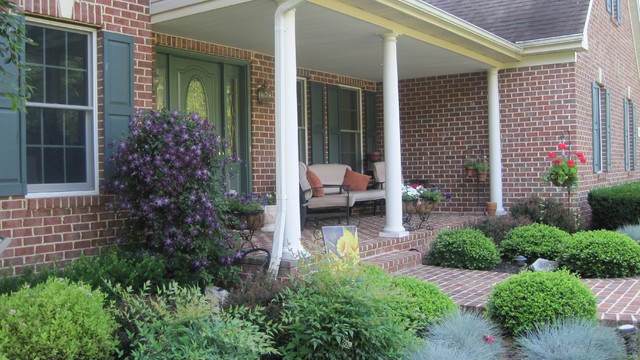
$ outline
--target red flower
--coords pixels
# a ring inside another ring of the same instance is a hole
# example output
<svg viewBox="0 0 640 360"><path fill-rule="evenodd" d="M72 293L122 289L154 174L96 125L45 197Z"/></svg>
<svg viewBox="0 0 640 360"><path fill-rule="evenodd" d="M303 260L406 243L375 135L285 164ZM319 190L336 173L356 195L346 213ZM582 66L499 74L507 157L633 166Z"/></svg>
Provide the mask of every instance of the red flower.
<svg viewBox="0 0 640 360"><path fill-rule="evenodd" d="M562 159L556 159L552 161L553 166L554 165L558 165L562 163Z"/></svg>
<svg viewBox="0 0 640 360"><path fill-rule="evenodd" d="M549 158L553 159L557 157L557 154L554 152L550 152L549 154Z"/></svg>
<svg viewBox="0 0 640 360"><path fill-rule="evenodd" d="M486 336L488 335L483 335L483 340L488 343L494 343L495 341L496 340L492 337Z"/></svg>
<svg viewBox="0 0 640 360"><path fill-rule="evenodd" d="M415 183L411 185L413 186L412 187L415 189L416 189L421 186L419 185L421 184Z"/></svg>
<svg viewBox="0 0 640 360"><path fill-rule="evenodd" d="M558 146L559 149L563 150L567 149L567 145L563 143L560 143Z"/></svg>
<svg viewBox="0 0 640 360"><path fill-rule="evenodd" d="M570 168L574 166L575 162L574 160L570 159L567 162L567 164Z"/></svg>
<svg viewBox="0 0 640 360"><path fill-rule="evenodd" d="M575 152L574 154L576 155L582 164L584 164L586 163L586 159L583 153L581 152Z"/></svg>

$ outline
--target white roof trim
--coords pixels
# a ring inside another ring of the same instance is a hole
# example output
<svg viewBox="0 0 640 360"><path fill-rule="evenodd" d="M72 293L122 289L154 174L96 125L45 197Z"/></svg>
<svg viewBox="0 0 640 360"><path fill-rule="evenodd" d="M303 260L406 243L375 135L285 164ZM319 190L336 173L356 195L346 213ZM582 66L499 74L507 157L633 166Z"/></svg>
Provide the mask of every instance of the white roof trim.
<svg viewBox="0 0 640 360"><path fill-rule="evenodd" d="M577 51L587 51L587 41L583 34L576 34L572 35L567 35L543 39L539 39L519 42L516 43L523 48L523 55L533 55L557 52L561 52L570 50Z"/></svg>
<svg viewBox="0 0 640 360"><path fill-rule="evenodd" d="M175 19L203 12L219 9L252 1L254 0L218 0L214 1L210 0L152 0L150 6L151 22L152 24Z"/></svg>

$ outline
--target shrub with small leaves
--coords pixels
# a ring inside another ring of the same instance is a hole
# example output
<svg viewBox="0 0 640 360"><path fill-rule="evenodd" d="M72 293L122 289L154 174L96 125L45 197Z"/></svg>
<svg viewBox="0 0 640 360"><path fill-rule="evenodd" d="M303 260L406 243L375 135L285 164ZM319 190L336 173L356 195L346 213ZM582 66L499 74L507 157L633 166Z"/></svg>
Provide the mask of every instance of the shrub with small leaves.
<svg viewBox="0 0 640 360"><path fill-rule="evenodd" d="M520 226L531 225L532 221L525 217L514 218L508 215L504 216L489 217L474 225L472 227L482 232L484 235L493 240L496 245L499 245L504 239L506 235L510 230Z"/></svg>
<svg viewBox="0 0 640 360"><path fill-rule="evenodd" d="M206 120L193 113L188 115L164 110L160 111L139 111L130 121L128 135L118 144L116 153L111 160L115 169L113 177L106 183L105 190L115 195L115 202L107 204L109 208L128 213L126 225L123 229L124 240L147 245L150 250L169 255L170 259L176 258L169 263L168 271L180 271L196 275L199 271L207 269L212 271L216 261L225 257L229 236L224 229L224 219L217 206L224 203L224 193L229 173L228 165L237 162L235 155L229 155L229 144L222 140Z"/></svg>
<svg viewBox="0 0 640 360"><path fill-rule="evenodd" d="M559 256L559 262L561 266L586 278L606 278L635 276L640 274L640 245L626 235L607 230L596 230L576 233L566 242Z"/></svg>
<svg viewBox="0 0 640 360"><path fill-rule="evenodd" d="M532 262L539 258L542 258L555 261L564 242L572 236L564 231L552 226L541 224L531 224L533 225L524 226L513 229L508 233L505 240L500 244L500 248L503 258L507 260L512 260L519 255L523 255Z"/></svg>
<svg viewBox="0 0 640 360"><path fill-rule="evenodd" d="M622 360L627 359L624 341L616 334L615 329L599 326L596 322L584 319L568 319L563 319L552 325L537 326L535 330L528 331L525 335L515 341L524 360L561 360L570 359L593 360Z"/></svg>
<svg viewBox="0 0 640 360"><path fill-rule="evenodd" d="M566 271L562 270L554 272L525 272L512 276L504 282L496 285L488 297L486 308L486 314L508 334L519 335L533 328L536 324L553 323L559 318L568 317L582 318L596 320L597 303L595 298L587 286L581 283L578 277Z"/></svg>
<svg viewBox="0 0 640 360"><path fill-rule="evenodd" d="M115 334L117 327L112 311L105 307L105 295L101 292L81 283L77 284L64 279L50 278L49 280L32 288L26 287L10 295L0 295L0 359L3 355L10 359L113 359L117 345Z"/></svg>
<svg viewBox="0 0 640 360"><path fill-rule="evenodd" d="M425 257L426 262L434 265L467 269L486 270L495 268L500 262L500 254L493 242L479 231L471 228L447 230L441 232L436 235L436 241L432 242L431 252Z"/></svg>
<svg viewBox="0 0 640 360"><path fill-rule="evenodd" d="M478 314L462 312L456 312L446 317L441 321L430 326L424 347L413 354L409 359L418 360L497 360L502 359L503 348L500 330L490 321Z"/></svg>
<svg viewBox="0 0 640 360"><path fill-rule="evenodd" d="M392 277L392 283L401 288L411 297L415 300L413 306L417 307L417 311L424 316L425 320L422 327L418 329L418 335L423 336L429 325L440 321L443 317L455 312L458 308L451 298L440 290L436 285L422 281L412 277L406 276Z"/></svg>
<svg viewBox="0 0 640 360"><path fill-rule="evenodd" d="M543 199L539 197L533 196L528 199L519 200L510 206L509 211L509 215L514 218L526 218L533 222L540 222L542 218L542 208Z"/></svg>

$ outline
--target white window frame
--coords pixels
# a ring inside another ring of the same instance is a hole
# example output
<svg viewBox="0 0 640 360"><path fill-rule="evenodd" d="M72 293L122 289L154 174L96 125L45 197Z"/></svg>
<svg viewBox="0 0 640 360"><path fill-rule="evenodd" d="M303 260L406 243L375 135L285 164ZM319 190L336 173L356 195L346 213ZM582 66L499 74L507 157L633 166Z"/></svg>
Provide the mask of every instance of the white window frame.
<svg viewBox="0 0 640 360"><path fill-rule="evenodd" d="M352 170L360 172L364 171L365 163L364 157L363 130L363 113L362 106L363 100L362 93L362 89L358 87L343 85L339 85L340 88L356 92L357 96L356 104L357 108L358 130L353 130L345 131L343 132L350 133L354 133L358 135L359 149L359 156L360 160L356 160L360 167L361 168ZM340 127L340 134L342 135L343 131Z"/></svg>
<svg viewBox="0 0 640 360"><path fill-rule="evenodd" d="M98 113L97 106L98 102L97 95L97 30L81 26L37 18L26 17L26 23L31 25L50 28L68 32L77 32L88 36L88 77L89 81L88 88L88 106L83 106L27 102L26 107L35 107L57 109L84 110L91 128L86 130L87 150L87 182L83 183L55 184L27 184L27 193L26 198L39 198L73 196L80 196L97 195L99 191L97 186L99 182L98 173Z"/></svg>
<svg viewBox="0 0 640 360"><path fill-rule="evenodd" d="M298 134L300 134L300 131L304 131L304 135L303 139L297 139L304 144L304 153L299 155L299 159L306 164L308 163L309 159L308 139L309 135L308 131L307 98L307 79L303 77L298 77L296 83L301 82L302 84L302 98L297 100L302 102L302 107L303 127L298 126Z"/></svg>

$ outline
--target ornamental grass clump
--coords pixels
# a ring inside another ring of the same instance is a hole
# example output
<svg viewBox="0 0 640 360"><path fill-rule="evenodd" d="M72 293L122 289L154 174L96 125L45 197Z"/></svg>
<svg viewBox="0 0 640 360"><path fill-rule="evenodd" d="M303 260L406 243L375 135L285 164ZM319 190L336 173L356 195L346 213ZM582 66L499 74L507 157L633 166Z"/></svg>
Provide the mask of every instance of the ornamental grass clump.
<svg viewBox="0 0 640 360"><path fill-rule="evenodd" d="M224 229L224 222L216 205L224 202L224 191L229 174L229 165L239 161L234 155L230 155L230 145L222 140L206 120L194 113L188 114L164 111L139 111L129 122L129 134L117 144L117 151L111 160L115 169L114 175L106 184L105 189L115 195L115 202L107 205L112 209L126 212L127 220L120 240L142 243L151 250L168 255L176 260L173 265L187 266L186 272L197 272L201 270L212 270L212 261L222 258L229 238Z"/></svg>
<svg viewBox="0 0 640 360"><path fill-rule="evenodd" d="M505 333L518 336L534 328L536 324L555 323L557 319L567 317L582 318L592 320L596 320L597 303L595 297L587 286L581 283L578 277L564 270L553 272L524 272L513 276L502 283L497 284L489 295L486 307L486 315L497 324L498 324Z"/></svg>
<svg viewBox="0 0 640 360"><path fill-rule="evenodd" d="M559 260L560 266L577 273L583 278L609 278L637 276L640 272L640 245L626 235L608 230L597 230L593 231L584 231L573 234L571 238L567 240L560 253Z"/></svg>

